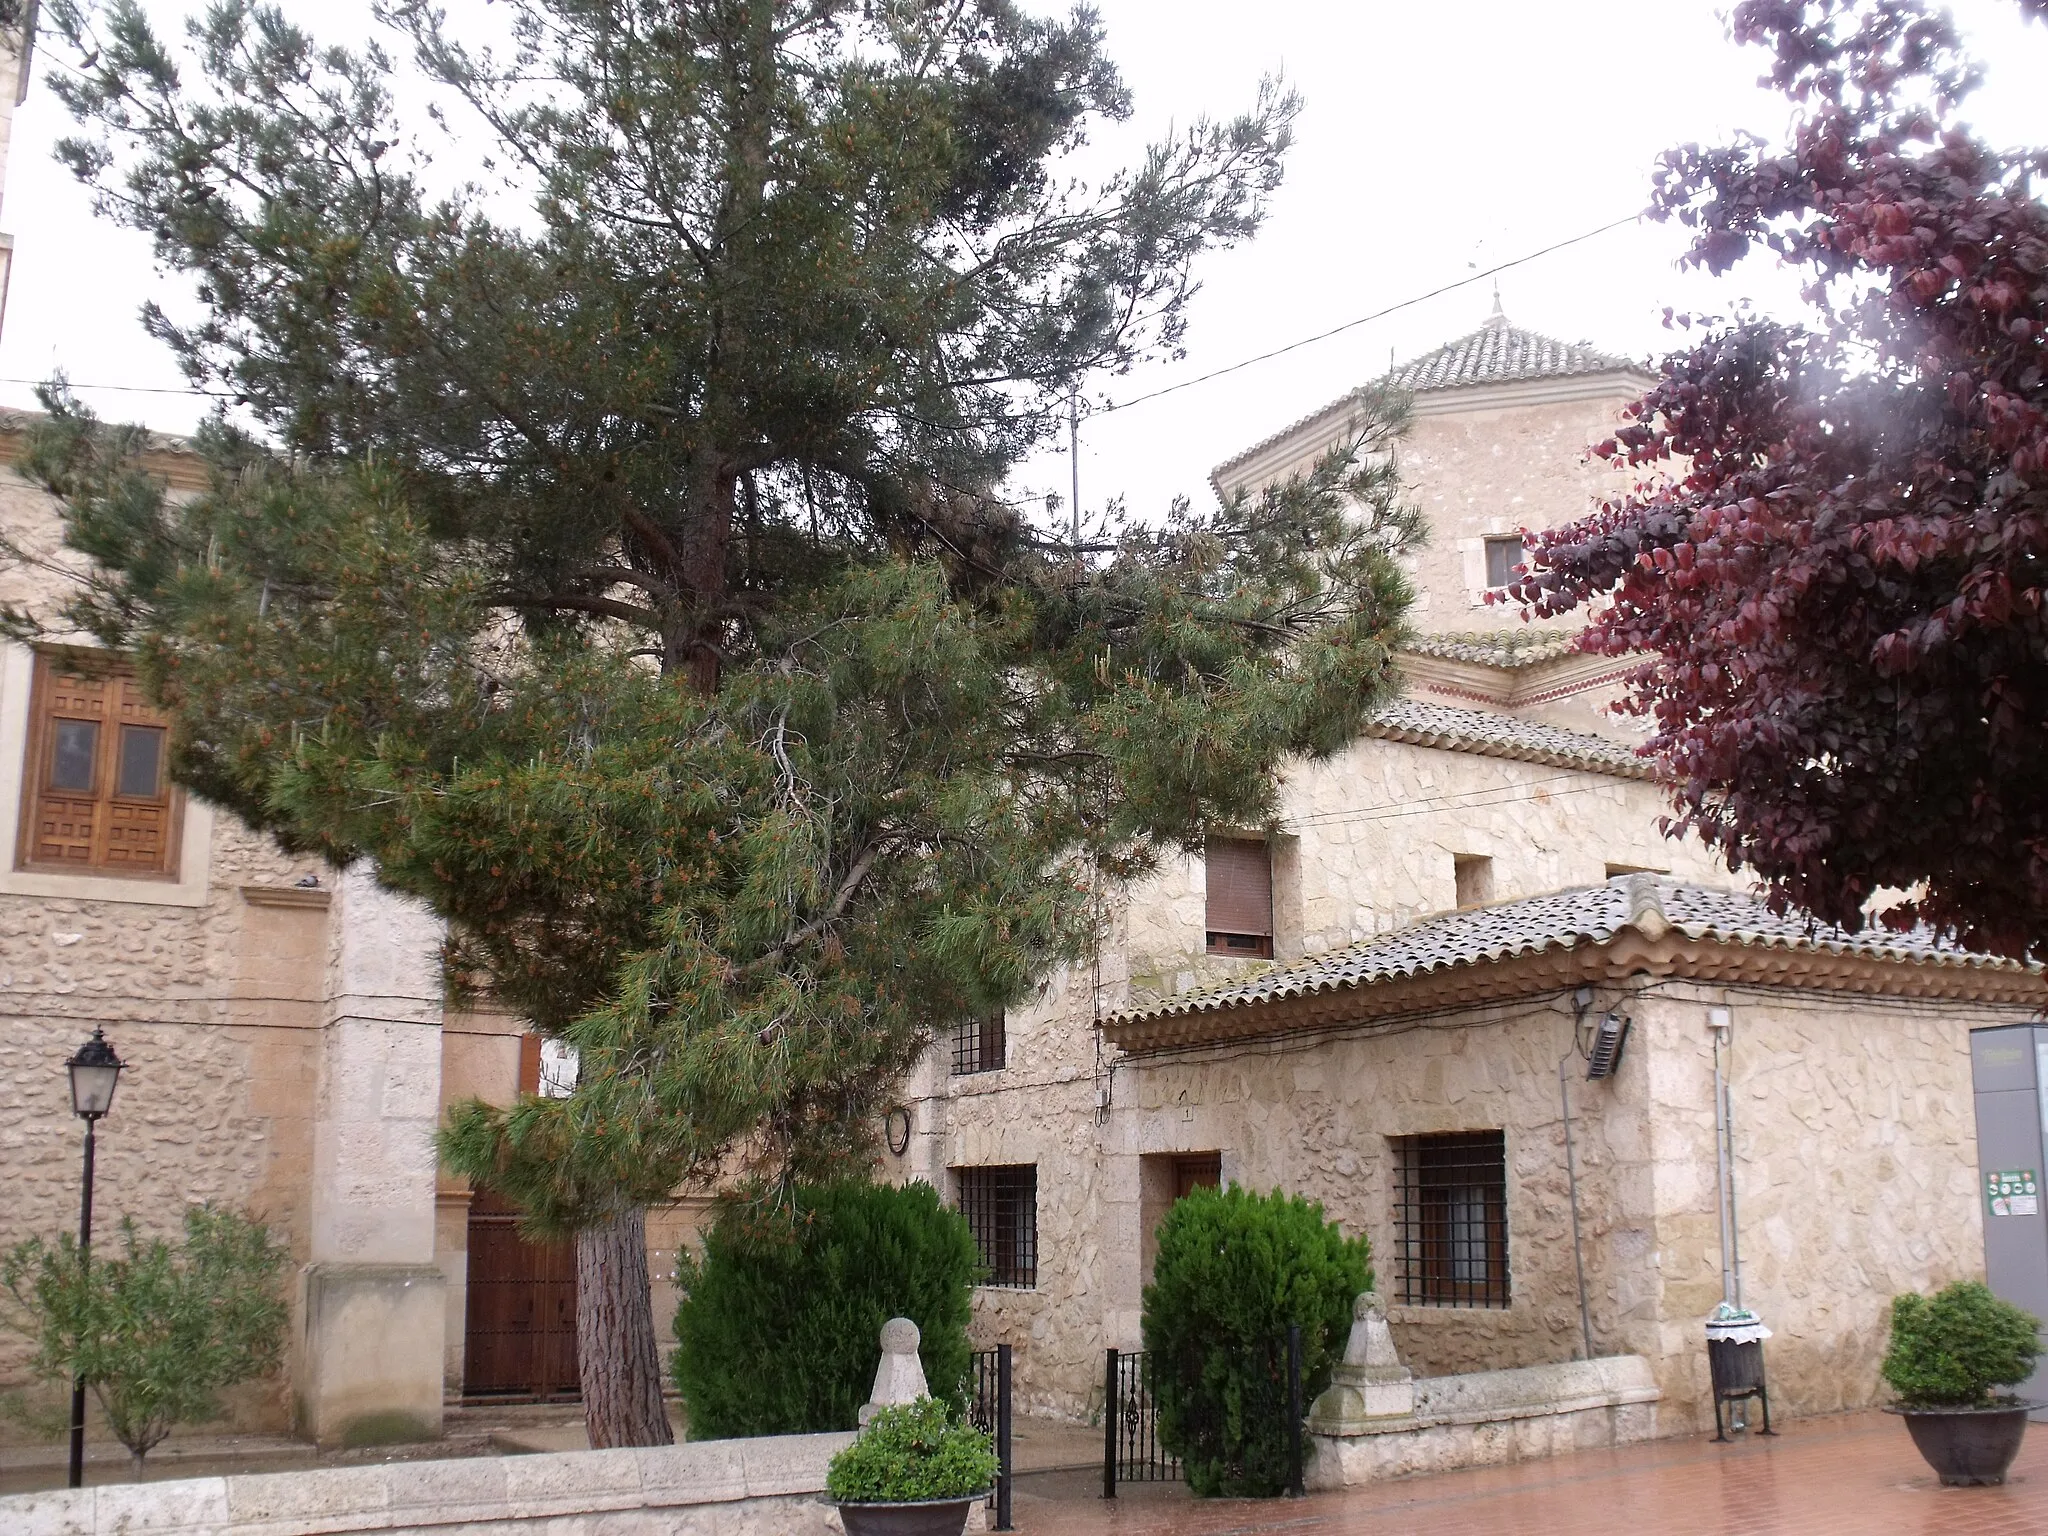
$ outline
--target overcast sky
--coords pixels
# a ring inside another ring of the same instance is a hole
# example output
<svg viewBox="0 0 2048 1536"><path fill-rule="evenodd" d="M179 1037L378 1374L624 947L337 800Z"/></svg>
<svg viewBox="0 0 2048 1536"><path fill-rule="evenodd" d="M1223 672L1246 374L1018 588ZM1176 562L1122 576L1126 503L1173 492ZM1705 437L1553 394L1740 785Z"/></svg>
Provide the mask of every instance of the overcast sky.
<svg viewBox="0 0 2048 1536"><path fill-rule="evenodd" d="M1206 263L1183 359L1094 384L1094 404L1127 400L1372 313L1641 210L1657 152L1681 141L1719 141L1739 127L1775 136L1785 121L1784 103L1754 86L1762 55L1727 44L1714 0L1097 0L1111 48L1135 94L1136 118L1102 149L1136 148L1174 122L1242 109L1264 72L1281 72L1306 98L1297 147L1263 233L1249 246ZM38 80L16 116L0 226L15 236L16 257L0 349L0 403L32 405L31 380L62 367L78 385L180 386L178 371L135 321L138 304L171 281L153 271L145 241L92 219L86 193L49 159L64 114ZM1080 464L1084 506L1122 494L1135 511L1157 512L1177 493L1207 498L1206 473L1224 458L1403 359L1477 327L1491 307L1491 280L1482 280L1275 359L1083 423ZM1789 275L1758 262L1717 282L1676 272L1677 234L1664 226L1630 225L1501 274L1501 302L1514 323L1645 359L1667 348L1664 308L1718 313L1744 297L1771 311L1791 307ZM1994 144L2048 142L2048 31L2022 25L2010 0L1962 0L1955 8L1990 77L1970 116ZM207 406L191 396L80 390L100 411L172 431L189 430ZM327 0L314 24L324 41L360 38L360 0ZM1066 487L1064 454L1027 464L1012 488L1021 496ZM151 0L150 9L172 23L193 6Z"/></svg>

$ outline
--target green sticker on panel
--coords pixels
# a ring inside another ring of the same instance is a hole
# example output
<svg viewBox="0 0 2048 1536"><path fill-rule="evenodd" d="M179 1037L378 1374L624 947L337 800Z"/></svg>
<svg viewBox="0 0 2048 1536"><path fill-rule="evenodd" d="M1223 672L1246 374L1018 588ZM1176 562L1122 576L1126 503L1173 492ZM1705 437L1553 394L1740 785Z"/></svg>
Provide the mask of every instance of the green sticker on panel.
<svg viewBox="0 0 2048 1536"><path fill-rule="evenodd" d="M2040 1213L2038 1177L2034 1169L1986 1171L1985 1180L1987 1203L1991 1216L2034 1216Z"/></svg>

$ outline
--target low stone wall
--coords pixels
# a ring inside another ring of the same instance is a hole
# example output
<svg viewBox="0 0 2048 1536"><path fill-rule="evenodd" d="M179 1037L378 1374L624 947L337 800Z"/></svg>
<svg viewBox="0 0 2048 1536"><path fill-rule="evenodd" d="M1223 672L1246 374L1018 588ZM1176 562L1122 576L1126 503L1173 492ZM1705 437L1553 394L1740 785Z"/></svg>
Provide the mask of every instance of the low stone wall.
<svg viewBox="0 0 2048 1536"><path fill-rule="evenodd" d="M841 1530L835 1511L820 1499L830 1458L855 1438L849 1433L716 1441L661 1448L397 1463L372 1467L112 1485L0 1498L0 1532L13 1536L429 1536L439 1531L474 1536L823 1536Z"/></svg>
<svg viewBox="0 0 2048 1536"><path fill-rule="evenodd" d="M1659 1396L1649 1361L1639 1356L1617 1356L1584 1361L1418 1379L1414 1383L1415 1413L1368 1422L1356 1434L1312 1436L1305 1481L1310 1489L1333 1489L1403 1476L1517 1461L1655 1438Z"/></svg>

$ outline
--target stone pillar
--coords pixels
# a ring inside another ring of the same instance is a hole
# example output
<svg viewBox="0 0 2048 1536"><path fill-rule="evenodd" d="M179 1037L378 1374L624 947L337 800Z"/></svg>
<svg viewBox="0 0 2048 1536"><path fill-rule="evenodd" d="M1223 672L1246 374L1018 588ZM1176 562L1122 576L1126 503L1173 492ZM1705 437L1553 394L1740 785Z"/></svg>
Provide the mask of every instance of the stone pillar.
<svg viewBox="0 0 2048 1536"><path fill-rule="evenodd" d="M930 1395L919 1352L921 1333L913 1321L898 1317L885 1322L880 1334L881 1355L868 1403L859 1410L858 1421L864 1427L880 1408L911 1403Z"/></svg>
<svg viewBox="0 0 2048 1536"><path fill-rule="evenodd" d="M1342 1361L1332 1369L1332 1385L1316 1398L1307 1419L1312 1435L1345 1438L1362 1434L1371 1423L1414 1417L1417 1396L1411 1371L1400 1365L1383 1305L1376 1292L1361 1293L1354 1303L1354 1319Z"/></svg>
<svg viewBox="0 0 2048 1536"><path fill-rule="evenodd" d="M314 1127L309 1262L304 1271L294 1413L299 1429L323 1445L362 1444L438 1437L441 1429L445 1319L442 1274L434 1262L436 1155L433 1140L439 1110L443 987L438 965L441 924L422 905L379 888L365 861L340 875L330 911L326 998Z"/></svg>

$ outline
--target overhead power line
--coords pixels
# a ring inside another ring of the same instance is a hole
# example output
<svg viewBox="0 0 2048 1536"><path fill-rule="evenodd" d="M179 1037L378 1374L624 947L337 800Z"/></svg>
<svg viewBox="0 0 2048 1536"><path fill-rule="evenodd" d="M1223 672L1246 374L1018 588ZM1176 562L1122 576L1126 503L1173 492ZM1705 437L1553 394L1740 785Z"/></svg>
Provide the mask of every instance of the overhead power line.
<svg viewBox="0 0 2048 1536"><path fill-rule="evenodd" d="M1640 216L1631 214L1447 283L1323 331L1211 371L1097 409L1091 414L1102 415L1127 409L1226 376L1314 344L1469 285L1637 222ZM189 387L66 382L67 387L84 390L185 395L213 398L235 398L234 392ZM50 382L46 379L0 376L0 383L32 386Z"/></svg>
<svg viewBox="0 0 2048 1536"><path fill-rule="evenodd" d="M1223 377L1335 336L1468 285L1637 222L1640 216L1632 214L1448 283L1318 333L1194 377L1098 409L1094 414L1101 415L1116 412Z"/></svg>
<svg viewBox="0 0 2048 1536"><path fill-rule="evenodd" d="M149 393L200 396L215 398L236 398L231 391L208 390L187 386L139 386L135 385L79 383L68 379L63 381L66 388L131 393ZM36 378L0 376L0 383L38 386L54 382L51 378Z"/></svg>

